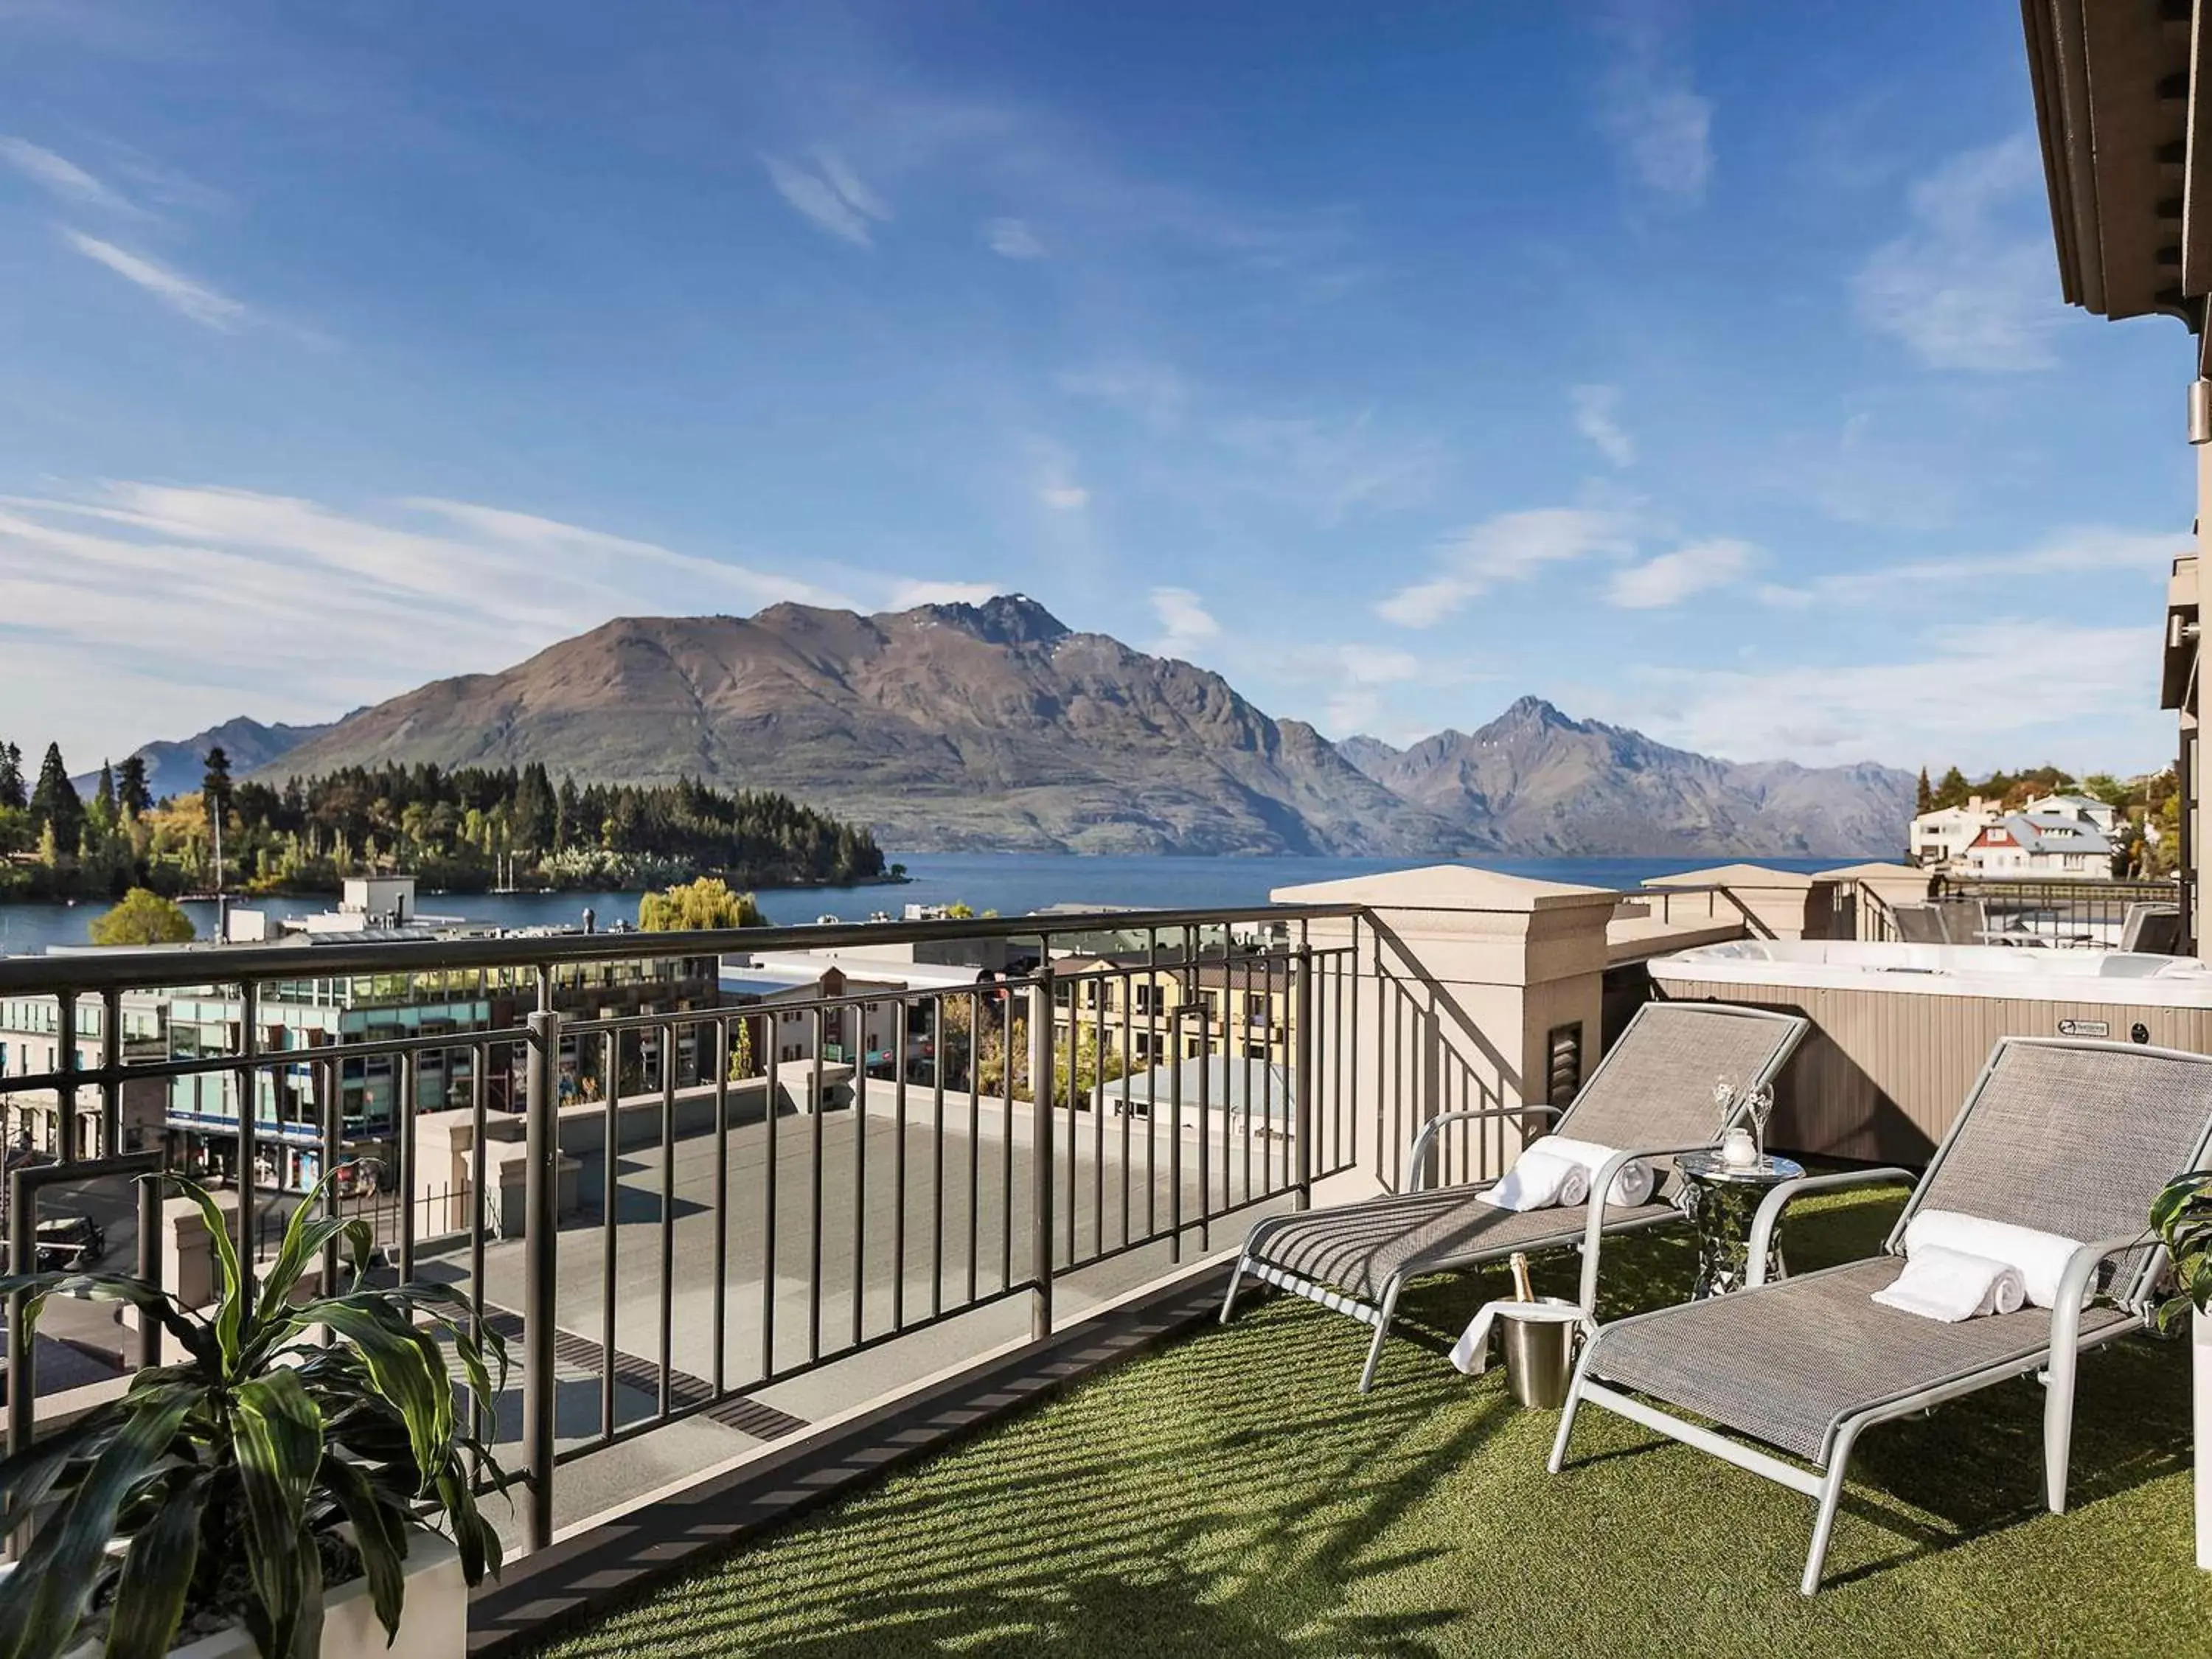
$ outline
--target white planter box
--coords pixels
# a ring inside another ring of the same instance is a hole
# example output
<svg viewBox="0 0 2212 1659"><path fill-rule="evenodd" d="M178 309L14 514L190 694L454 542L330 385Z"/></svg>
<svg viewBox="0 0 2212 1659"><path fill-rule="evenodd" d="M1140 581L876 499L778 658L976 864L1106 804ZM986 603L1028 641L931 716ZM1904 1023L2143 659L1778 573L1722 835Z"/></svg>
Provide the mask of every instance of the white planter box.
<svg viewBox="0 0 2212 1659"><path fill-rule="evenodd" d="M439 1534L412 1534L405 1565L405 1595L399 1632L388 1648L384 1630L375 1616L365 1579L357 1579L328 1593L319 1652L322 1659L465 1659L467 1630L467 1589L457 1551L450 1541ZM258 1659L258 1647L241 1626L173 1649L168 1659Z"/></svg>

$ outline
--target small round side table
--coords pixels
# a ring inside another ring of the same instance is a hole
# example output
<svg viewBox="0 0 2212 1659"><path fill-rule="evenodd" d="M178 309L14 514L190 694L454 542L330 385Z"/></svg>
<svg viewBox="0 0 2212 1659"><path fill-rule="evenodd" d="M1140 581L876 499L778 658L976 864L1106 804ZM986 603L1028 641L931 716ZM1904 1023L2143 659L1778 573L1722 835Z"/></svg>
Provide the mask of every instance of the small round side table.
<svg viewBox="0 0 2212 1659"><path fill-rule="evenodd" d="M1692 1299L1705 1299L1747 1287L1751 1232L1758 1208L1768 1192L1783 1182L1804 1176L1804 1167L1791 1159L1770 1154L1750 1164L1729 1164L1716 1152L1698 1152L1677 1157L1674 1165L1682 1181L1676 1201L1696 1231L1698 1267ZM1770 1281L1784 1274L1778 1225L1770 1243L1766 1276Z"/></svg>

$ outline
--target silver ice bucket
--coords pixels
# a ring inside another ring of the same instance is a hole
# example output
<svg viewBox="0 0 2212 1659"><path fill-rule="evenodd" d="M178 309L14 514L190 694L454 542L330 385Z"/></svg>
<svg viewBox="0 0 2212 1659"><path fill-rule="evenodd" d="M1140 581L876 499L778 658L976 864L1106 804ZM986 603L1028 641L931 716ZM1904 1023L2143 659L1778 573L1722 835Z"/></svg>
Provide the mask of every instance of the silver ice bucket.
<svg viewBox="0 0 2212 1659"><path fill-rule="evenodd" d="M1564 1407L1571 1379L1574 1339L1580 1327L1572 1318L1516 1316L1506 1305L1498 1310L1501 1341L1510 1389L1522 1407L1551 1410ZM1549 1309L1571 1310L1577 1305L1563 1297L1540 1297L1537 1304Z"/></svg>

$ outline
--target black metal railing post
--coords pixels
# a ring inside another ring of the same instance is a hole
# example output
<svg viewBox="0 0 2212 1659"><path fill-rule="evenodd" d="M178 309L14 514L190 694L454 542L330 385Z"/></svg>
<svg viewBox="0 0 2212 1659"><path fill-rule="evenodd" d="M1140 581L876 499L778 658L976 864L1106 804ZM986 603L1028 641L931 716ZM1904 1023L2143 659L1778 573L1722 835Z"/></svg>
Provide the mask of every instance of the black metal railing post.
<svg viewBox="0 0 2212 1659"><path fill-rule="evenodd" d="M1035 1284L1031 1326L1033 1340L1051 1335L1054 1325L1054 1182L1053 995L1052 972L1048 958L1042 962L1030 989L1030 1074L1032 1115L1032 1269Z"/></svg>
<svg viewBox="0 0 2212 1659"><path fill-rule="evenodd" d="M1312 1136L1316 1116L1314 1098L1317 1075L1314 963L1311 945L1301 943L1297 954L1294 1001L1296 1070L1291 1105L1296 1195L1295 1208L1302 1212L1310 1207L1313 1175Z"/></svg>
<svg viewBox="0 0 2212 1659"><path fill-rule="evenodd" d="M76 1085L71 1079L79 1068L77 1048L77 991L66 988L58 994L58 1068L64 1079L57 1092L58 1114L54 1146L60 1163L80 1162L79 1128L76 1109ZM28 1271L11 1263L11 1272Z"/></svg>
<svg viewBox="0 0 2212 1659"><path fill-rule="evenodd" d="M257 1268L258 1242L256 1228L258 1181L258 1090L254 1059L258 1052L258 984L247 979L240 982L240 1029L236 1078L239 1129L235 1176L240 1204L235 1223L242 1316L250 1319L258 1284Z"/></svg>
<svg viewBox="0 0 2212 1659"><path fill-rule="evenodd" d="M557 1265L556 1249L560 1017L549 1008L530 1013L526 1087L526 1173L523 1441L529 1488L527 1544L532 1551L549 1546L553 1528L553 1483L556 1430L555 1326Z"/></svg>

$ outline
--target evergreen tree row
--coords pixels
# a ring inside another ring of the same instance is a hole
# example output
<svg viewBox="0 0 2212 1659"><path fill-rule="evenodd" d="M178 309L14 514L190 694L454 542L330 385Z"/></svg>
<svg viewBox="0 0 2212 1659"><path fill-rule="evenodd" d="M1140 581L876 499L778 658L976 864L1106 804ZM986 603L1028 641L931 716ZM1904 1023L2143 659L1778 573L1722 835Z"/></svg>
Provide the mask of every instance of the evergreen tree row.
<svg viewBox="0 0 2212 1659"><path fill-rule="evenodd" d="M233 779L222 750L210 751L201 792L154 803L138 757L102 769L88 803L71 782L58 745L49 744L34 783L27 786L20 750L0 742L0 897L109 895L137 884L171 893L213 887L219 848L224 884L234 890L334 890L345 875L385 871L418 874L428 885L468 891L505 878L515 885L580 888L661 886L710 874L747 885L839 884L882 877L885 861L871 833L771 792L721 792L691 779L661 786L580 784L565 776L556 785L542 764L503 769L413 767L351 768L279 786Z"/></svg>

